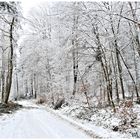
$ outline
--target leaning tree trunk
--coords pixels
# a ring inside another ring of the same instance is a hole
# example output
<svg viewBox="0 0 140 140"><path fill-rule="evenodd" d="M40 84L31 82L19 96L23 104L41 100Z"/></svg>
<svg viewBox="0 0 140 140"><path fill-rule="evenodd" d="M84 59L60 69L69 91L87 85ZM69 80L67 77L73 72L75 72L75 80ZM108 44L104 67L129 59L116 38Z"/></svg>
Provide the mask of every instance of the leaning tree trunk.
<svg viewBox="0 0 140 140"><path fill-rule="evenodd" d="M5 93L4 98L5 96L4 100L4 104L5 102L7 104L9 97L12 83L12 79L13 69L13 30L14 22L15 18L13 16L12 21L10 25L10 49L11 53L10 51L10 57L8 67L7 81L6 84Z"/></svg>

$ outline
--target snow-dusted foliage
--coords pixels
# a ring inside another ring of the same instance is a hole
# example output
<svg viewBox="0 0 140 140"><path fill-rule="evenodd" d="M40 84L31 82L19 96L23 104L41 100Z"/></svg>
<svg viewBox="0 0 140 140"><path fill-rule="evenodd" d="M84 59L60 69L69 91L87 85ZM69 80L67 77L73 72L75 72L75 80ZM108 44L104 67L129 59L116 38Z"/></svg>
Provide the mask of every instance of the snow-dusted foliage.
<svg viewBox="0 0 140 140"><path fill-rule="evenodd" d="M89 106L93 104L91 100L98 100L94 103L104 106L105 103L113 106L115 112L115 104L121 100L127 98L131 98L139 102L139 32L139 25L137 21L139 14L139 2L125 2L45 2L34 8L30 11L26 21L26 26L23 35L23 40L20 46L19 68L21 71L19 80L21 80L20 85L22 94L29 92L32 94L45 94L55 98L58 96L64 96L69 98L73 95L81 97L84 96L80 101L87 102Z"/></svg>

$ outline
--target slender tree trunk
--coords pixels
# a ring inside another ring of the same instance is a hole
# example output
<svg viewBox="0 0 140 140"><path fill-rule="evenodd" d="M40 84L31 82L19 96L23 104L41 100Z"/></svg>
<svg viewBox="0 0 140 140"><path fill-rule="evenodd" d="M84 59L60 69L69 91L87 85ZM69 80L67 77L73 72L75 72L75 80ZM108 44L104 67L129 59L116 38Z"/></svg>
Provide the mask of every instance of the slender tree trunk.
<svg viewBox="0 0 140 140"><path fill-rule="evenodd" d="M119 75L120 83L122 94L123 99L125 99L125 94L123 81L122 74L122 68L121 64L118 50L118 46L115 33L113 25L112 19L110 16L111 23L111 27L114 37L115 40L114 41L115 50L116 58L118 69Z"/></svg>
<svg viewBox="0 0 140 140"><path fill-rule="evenodd" d="M0 75L0 92L2 91L2 87L1 89L2 85L2 75ZM1 74L3 73L1 72L0 72Z"/></svg>
<svg viewBox="0 0 140 140"><path fill-rule="evenodd" d="M5 91L6 89L5 94L4 103L6 103L7 105L9 97L12 83L12 79L13 69L13 30L14 22L15 18L13 16L12 21L10 25L10 58L8 66L9 68L7 76L7 81Z"/></svg>
<svg viewBox="0 0 140 140"><path fill-rule="evenodd" d="M78 74L78 52L77 48L78 46L77 35L78 17L77 15L74 15L74 19L73 32L72 47L73 45L73 70L74 80L73 93L71 94L75 95L77 86Z"/></svg>
<svg viewBox="0 0 140 140"><path fill-rule="evenodd" d="M98 29L97 25L96 28L93 24L93 32L97 40L97 43L96 43L98 47L98 53L100 54L100 58L99 55L97 60L100 61L102 69L103 69L104 74L107 86L107 96L109 105L111 105L111 103L115 113L115 110L116 112L115 105L113 100L112 89L112 84L109 74L110 76L109 72L109 68L111 72L111 67L107 65L107 61L104 50L103 51L102 45L100 41L98 30Z"/></svg>
<svg viewBox="0 0 140 140"><path fill-rule="evenodd" d="M31 84L30 82L31 89L30 94L31 92L31 97L33 97L33 78L31 74L31 79L30 80Z"/></svg>
<svg viewBox="0 0 140 140"><path fill-rule="evenodd" d="M3 57L2 58L2 70L1 74L2 72L1 76L2 86L2 91L1 102L4 103L4 94L5 90L4 92L5 88L5 74L3 61ZM3 54L1 55L3 56Z"/></svg>
<svg viewBox="0 0 140 140"><path fill-rule="evenodd" d="M19 88L18 79L18 75L16 70L16 87L17 91L15 92L17 92L17 96L16 99L18 99L19 95Z"/></svg>
<svg viewBox="0 0 140 140"><path fill-rule="evenodd" d="M34 97L36 100L37 94L37 88L36 85L37 87L36 80L36 74L34 74Z"/></svg>
<svg viewBox="0 0 140 140"><path fill-rule="evenodd" d="M29 91L28 87L28 83L26 79L25 82L25 95L26 97Z"/></svg>
<svg viewBox="0 0 140 140"><path fill-rule="evenodd" d="M78 62L77 58L78 60L77 56L78 58L78 54L77 50L74 49L73 52L73 68L74 80L73 93L73 95L75 95L77 86L78 72ZM73 45L75 45L74 42Z"/></svg>
<svg viewBox="0 0 140 140"><path fill-rule="evenodd" d="M134 85L135 90L137 98L137 102L139 102L140 104L140 100L138 91L136 83L127 65L123 57L120 52L119 52L123 62L131 78Z"/></svg>
<svg viewBox="0 0 140 140"><path fill-rule="evenodd" d="M123 81L122 74L122 68L120 60L120 58L118 50L118 46L117 39L116 35L119 33L119 29L121 18L120 18L118 22L116 32L113 24L112 15L110 15L110 22L111 28L114 38L114 43L116 58L117 64L119 75L119 77L121 89L123 99L125 99L125 94ZM123 5L120 12L121 15L123 9Z"/></svg>
<svg viewBox="0 0 140 140"><path fill-rule="evenodd" d="M112 53L111 51L112 63L115 77L115 88L117 101L119 103L120 100L118 88L118 81L116 73L117 73L116 69L116 65L115 65Z"/></svg>
<svg viewBox="0 0 140 140"><path fill-rule="evenodd" d="M108 78L107 77L105 68L102 60L101 61L101 66L103 70L104 74L104 75L106 82L107 88L106 86L107 90L107 96L108 104L111 105L110 96L108 82Z"/></svg>
<svg viewBox="0 0 140 140"><path fill-rule="evenodd" d="M117 47L117 44L115 43L115 52L116 52L117 64L118 65L119 79L120 79L120 85L121 85L122 97L123 97L123 99L125 99L125 91L124 90L123 78L122 78L122 66L121 66L120 57L119 57L118 47ZM116 41L115 41L116 42Z"/></svg>
<svg viewBox="0 0 140 140"><path fill-rule="evenodd" d="M138 28L137 24L134 23L135 35L136 48L139 55L140 57L140 45L139 34L138 30L139 26ZM135 9L135 7L134 9L131 2L128 2L128 3L130 7L133 19L133 20L137 22L138 20L136 16Z"/></svg>

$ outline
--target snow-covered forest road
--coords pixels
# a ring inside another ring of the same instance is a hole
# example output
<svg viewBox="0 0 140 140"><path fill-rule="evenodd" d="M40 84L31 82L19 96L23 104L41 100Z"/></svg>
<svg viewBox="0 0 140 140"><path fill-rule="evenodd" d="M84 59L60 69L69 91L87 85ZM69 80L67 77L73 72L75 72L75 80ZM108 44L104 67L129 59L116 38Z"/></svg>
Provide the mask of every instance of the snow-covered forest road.
<svg viewBox="0 0 140 140"><path fill-rule="evenodd" d="M22 109L12 114L5 115L0 117L0 138L91 138L89 137L81 131L77 129L73 126L67 122L50 113L46 111L44 107L35 105L36 104L30 104L32 103L25 101L19 102L19 103L24 105L28 108Z"/></svg>

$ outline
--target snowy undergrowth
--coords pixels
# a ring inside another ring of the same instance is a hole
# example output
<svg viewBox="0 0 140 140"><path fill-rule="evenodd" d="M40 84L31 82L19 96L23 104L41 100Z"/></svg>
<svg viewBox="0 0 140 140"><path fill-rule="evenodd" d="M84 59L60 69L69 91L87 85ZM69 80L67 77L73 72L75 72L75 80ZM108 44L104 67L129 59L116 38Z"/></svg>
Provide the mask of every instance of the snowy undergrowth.
<svg viewBox="0 0 140 140"><path fill-rule="evenodd" d="M124 108L122 103L120 107L118 107L116 113L114 113L111 107L103 108L102 109L96 108L88 109L88 107L76 104L74 105L68 106L64 106L60 109L54 112L64 116L72 119L79 123L84 125L85 129L89 131L92 131L99 136L103 137L104 138L140 138L140 105L136 105L136 104L131 108Z"/></svg>

